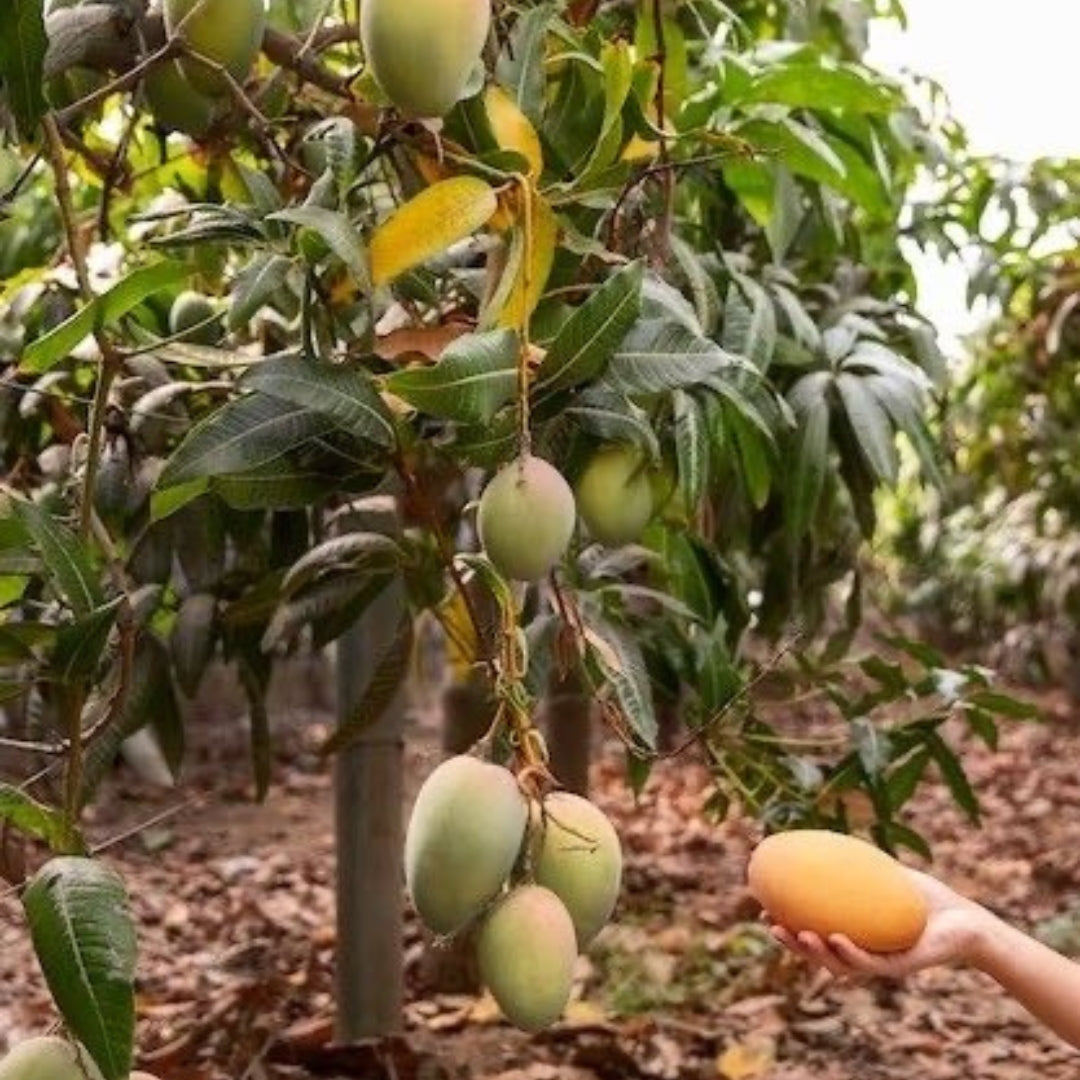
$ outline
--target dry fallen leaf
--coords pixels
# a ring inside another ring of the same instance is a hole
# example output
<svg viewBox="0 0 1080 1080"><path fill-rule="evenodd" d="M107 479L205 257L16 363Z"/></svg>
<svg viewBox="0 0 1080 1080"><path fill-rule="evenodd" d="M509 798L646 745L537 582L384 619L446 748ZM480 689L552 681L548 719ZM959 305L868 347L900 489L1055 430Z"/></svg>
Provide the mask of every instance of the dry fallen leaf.
<svg viewBox="0 0 1080 1080"><path fill-rule="evenodd" d="M717 1074L725 1080L749 1080L761 1076L769 1070L776 1061L776 1045L774 1040L766 1038L758 1038L729 1045L717 1060Z"/></svg>

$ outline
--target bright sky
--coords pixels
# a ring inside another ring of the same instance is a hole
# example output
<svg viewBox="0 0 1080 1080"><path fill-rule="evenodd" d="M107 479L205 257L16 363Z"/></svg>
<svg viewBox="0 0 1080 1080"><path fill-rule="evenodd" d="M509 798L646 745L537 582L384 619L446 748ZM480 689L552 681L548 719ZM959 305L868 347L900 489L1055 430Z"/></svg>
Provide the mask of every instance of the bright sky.
<svg viewBox="0 0 1080 1080"><path fill-rule="evenodd" d="M875 25L869 62L880 69L899 74L908 69L934 78L946 89L954 111L966 127L975 150L1026 161L1040 156L1080 156L1080 111L1075 107L1080 31L1080 0L904 0L910 24L906 33L890 22ZM973 327L975 321L965 302L966 275L961 265L914 258L920 281L920 309L938 324L950 352L957 352L955 337Z"/></svg>

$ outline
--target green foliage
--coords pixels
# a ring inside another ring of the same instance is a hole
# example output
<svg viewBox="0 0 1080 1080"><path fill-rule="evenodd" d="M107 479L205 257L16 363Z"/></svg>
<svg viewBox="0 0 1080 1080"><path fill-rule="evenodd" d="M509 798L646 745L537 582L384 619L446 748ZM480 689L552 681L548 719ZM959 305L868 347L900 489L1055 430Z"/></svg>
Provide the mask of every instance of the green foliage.
<svg viewBox="0 0 1080 1080"><path fill-rule="evenodd" d="M335 642L388 587L401 588L408 609L357 708L328 750L356 740L400 687L410 664L416 619L434 618L493 683L497 726L527 764L538 751L532 720L548 672L576 671L625 745L635 785L659 755L659 705L678 705L718 776L717 811L734 796L774 824L847 821L825 794L865 793L879 843L921 847L903 821L903 806L932 766L973 818L977 802L941 726L953 714L991 741L998 717L1027 714L975 668L954 673L909 643L906 662L864 656L855 687L839 667L861 619L860 557L909 446L926 480L941 482L941 458L931 418L944 381L932 334L913 308L914 279L899 246L903 233L942 243L957 204L969 215L967 188L906 220L917 170L946 159L947 142L908 105L900 88L864 64L868 19L882 4L705 3L672 7L658 23L649 5L500 5L491 76L506 93L495 110L477 71L439 136L387 114L337 7L285 0L271 4L270 23L297 36L292 71L261 57L239 95L224 88L194 140L130 92L42 118L40 5L16 3L16 31L0 47L3 213L0 235L0 695L17 721L33 711L69 775L63 810L0 799L6 820L61 850L79 850L78 817L125 739L148 725L175 773L185 745L177 689L193 697L213 660L236 665L250 704L254 792L267 794L273 757L265 694L278 656ZM476 502L488 479L527 451L551 463L572 487L598 451L615 443L642 449L656 509L638 544L604 548L578 529L553 574L525 587L502 580L477 537ZM119 894L100 869L66 864L27 894L40 955L65 1019L112 1080L130 1064L130 942ZM822 648L795 673L823 693L842 718L842 736L811 759L760 714L759 646L791 637ZM112 9L88 4L49 17L74 66ZM221 319L217 348L195 342L169 319L178 297L192 291ZM117 901L103 934L120 943L109 961L85 953L90 938L50 932L63 909L96 930L102 895ZM461 630L464 607L496 611L496 625ZM318 17L330 44L300 48ZM64 151L44 136L56 122L68 133ZM81 956L97 965L70 981L67 968Z"/></svg>

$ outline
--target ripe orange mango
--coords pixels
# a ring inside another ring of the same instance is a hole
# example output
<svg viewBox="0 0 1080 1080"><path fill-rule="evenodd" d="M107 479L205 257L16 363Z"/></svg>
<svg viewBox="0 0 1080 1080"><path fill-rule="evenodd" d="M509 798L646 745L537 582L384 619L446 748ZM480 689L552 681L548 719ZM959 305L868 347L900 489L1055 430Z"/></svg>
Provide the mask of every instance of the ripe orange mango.
<svg viewBox="0 0 1080 1080"><path fill-rule="evenodd" d="M868 951L886 953L911 948L925 929L928 913L926 901L901 864L874 845L859 838L822 830L797 830L770 836L755 849L748 866L749 889L775 921L796 932L811 931L824 937L841 933Z"/></svg>

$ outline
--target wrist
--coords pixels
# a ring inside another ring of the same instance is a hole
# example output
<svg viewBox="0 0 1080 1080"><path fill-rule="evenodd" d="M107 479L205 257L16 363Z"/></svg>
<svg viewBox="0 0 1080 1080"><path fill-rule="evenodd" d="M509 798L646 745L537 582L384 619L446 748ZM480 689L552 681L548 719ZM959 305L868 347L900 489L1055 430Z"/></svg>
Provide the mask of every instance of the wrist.
<svg viewBox="0 0 1080 1080"><path fill-rule="evenodd" d="M966 964L985 972L994 967L999 949L1007 928L998 918L985 908L973 903L971 910L971 916L962 938L959 951L961 960Z"/></svg>

